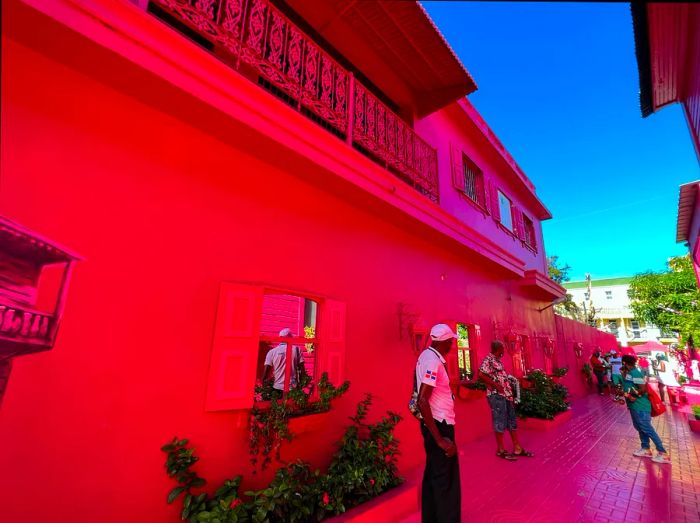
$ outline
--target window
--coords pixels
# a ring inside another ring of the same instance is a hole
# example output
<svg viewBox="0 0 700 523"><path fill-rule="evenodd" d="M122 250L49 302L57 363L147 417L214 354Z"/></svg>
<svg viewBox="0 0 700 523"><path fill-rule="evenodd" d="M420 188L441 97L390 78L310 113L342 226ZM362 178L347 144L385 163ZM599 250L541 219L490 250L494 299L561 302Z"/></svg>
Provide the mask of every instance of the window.
<svg viewBox="0 0 700 523"><path fill-rule="evenodd" d="M459 374L460 380L467 380L472 378L473 376L474 361L472 348L470 347L469 338L468 325L461 323L457 323L457 351Z"/></svg>
<svg viewBox="0 0 700 523"><path fill-rule="evenodd" d="M608 323L608 329L613 335L617 336L618 334L618 330L617 321L615 320L609 320Z"/></svg>
<svg viewBox="0 0 700 523"><path fill-rule="evenodd" d="M584 296L586 300L589 300L590 298L590 294L587 290L585 293L584 291Z"/></svg>
<svg viewBox="0 0 700 523"><path fill-rule="evenodd" d="M500 223L507 229L513 233L513 220L511 206L511 202L499 189L497 192L499 214L500 216Z"/></svg>
<svg viewBox="0 0 700 523"><path fill-rule="evenodd" d="M483 173L474 162L469 159L466 155L463 155L464 192L470 199L482 207L485 207L485 202L484 179Z"/></svg>
<svg viewBox="0 0 700 523"><path fill-rule="evenodd" d="M533 221L529 218L523 213L522 215L523 223L523 228L524 240L526 244L531 248L536 250L537 247L536 240L535 230Z"/></svg>
<svg viewBox="0 0 700 523"><path fill-rule="evenodd" d="M334 300L304 296L290 292L249 285L225 282L221 285L211 353L206 403L206 411L245 409L252 408L255 402L265 401L274 397L283 397L292 390L303 393L312 401L318 398L318 381L324 372L328 374L329 381L335 385L342 383L344 375L345 339L345 304Z"/></svg>
<svg viewBox="0 0 700 523"><path fill-rule="evenodd" d="M636 320L631 320L632 336L634 338L641 338L641 333L640 322Z"/></svg>
<svg viewBox="0 0 700 523"><path fill-rule="evenodd" d="M607 300L612 300L612 291L608 290L604 292Z"/></svg>

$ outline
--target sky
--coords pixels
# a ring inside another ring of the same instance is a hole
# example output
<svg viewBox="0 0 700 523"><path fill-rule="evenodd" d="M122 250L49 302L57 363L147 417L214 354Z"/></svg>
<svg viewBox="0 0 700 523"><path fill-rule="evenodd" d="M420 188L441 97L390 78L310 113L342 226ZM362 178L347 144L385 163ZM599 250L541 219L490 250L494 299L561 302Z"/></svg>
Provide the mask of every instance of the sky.
<svg viewBox="0 0 700 523"><path fill-rule="evenodd" d="M571 281L583 279L587 272L594 278L628 276L651 270L664 270L668 257L687 253L685 246L674 243L679 185L700 178L699 166L680 104L673 104L643 120L639 106L639 85L631 15L628 3L584 3L456 2L423 1L422 3L478 85L478 90L468 97L537 188L537 193L554 216L543 224L546 253L571 266Z"/></svg>

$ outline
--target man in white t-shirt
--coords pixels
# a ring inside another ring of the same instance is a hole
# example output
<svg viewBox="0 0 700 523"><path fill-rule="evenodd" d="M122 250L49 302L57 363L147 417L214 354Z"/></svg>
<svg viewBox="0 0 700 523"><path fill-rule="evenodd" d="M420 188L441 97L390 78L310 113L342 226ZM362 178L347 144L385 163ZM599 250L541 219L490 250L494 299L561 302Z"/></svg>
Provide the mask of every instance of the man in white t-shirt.
<svg viewBox="0 0 700 523"><path fill-rule="evenodd" d="M444 356L449 353L457 336L447 324L436 324L430 331L431 345L421 353L417 361L415 372L416 382L418 388L418 406L422 419L420 423L426 454L426 463L422 485L422 522L459 523L461 514L461 500L460 477L454 427L455 422L454 399L452 394Z"/></svg>
<svg viewBox="0 0 700 523"><path fill-rule="evenodd" d="M273 389L284 392L285 375L287 351L287 343L283 342L268 351L266 356L263 377L263 384L274 378ZM299 383L301 378L300 373L302 372L304 360L299 347L295 345L292 349L292 365L290 381L290 388ZM294 337L290 328L284 328L279 333L279 337Z"/></svg>

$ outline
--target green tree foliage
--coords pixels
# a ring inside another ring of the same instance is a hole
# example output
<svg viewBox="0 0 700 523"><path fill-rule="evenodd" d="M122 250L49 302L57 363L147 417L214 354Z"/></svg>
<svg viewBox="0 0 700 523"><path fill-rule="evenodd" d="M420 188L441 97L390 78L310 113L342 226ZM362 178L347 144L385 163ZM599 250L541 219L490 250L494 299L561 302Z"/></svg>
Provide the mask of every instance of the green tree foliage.
<svg viewBox="0 0 700 523"><path fill-rule="evenodd" d="M555 282L561 284L570 280L569 272L572 268L567 264L561 265L559 261L559 257L555 255L547 257L548 270L548 274L550 278Z"/></svg>
<svg viewBox="0 0 700 523"><path fill-rule="evenodd" d="M632 310L637 318L657 326L663 331L672 331L677 332L686 338L690 335L697 339L700 334L700 296L690 256L686 256L671 258L668 263L668 270L664 272L648 272L635 276L630 283L629 294Z"/></svg>
<svg viewBox="0 0 700 523"><path fill-rule="evenodd" d="M570 280L569 272L572 268L567 264L562 265L559 261L559 257L554 255L547 257L548 271L548 275L552 280L560 285ZM555 306L555 312L560 315L574 319L574 320L583 321L583 313L573 299L572 295L567 293L565 301Z"/></svg>

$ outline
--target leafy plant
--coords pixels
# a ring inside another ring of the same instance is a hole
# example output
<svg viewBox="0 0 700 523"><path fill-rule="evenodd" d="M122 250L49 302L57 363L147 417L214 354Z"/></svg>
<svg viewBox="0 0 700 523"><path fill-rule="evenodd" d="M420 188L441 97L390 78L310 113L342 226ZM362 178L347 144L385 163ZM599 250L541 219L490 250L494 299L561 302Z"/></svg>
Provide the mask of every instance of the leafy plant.
<svg viewBox="0 0 700 523"><path fill-rule="evenodd" d="M561 377L565 376L568 372L568 367L562 367L554 369L552 375L555 377Z"/></svg>
<svg viewBox="0 0 700 523"><path fill-rule="evenodd" d="M697 420L700 420L700 405L698 405L696 404L691 407L694 415Z"/></svg>
<svg viewBox="0 0 700 523"><path fill-rule="evenodd" d="M188 441L175 438L161 449L167 453L166 466L169 476L174 477L180 484L168 494L167 503L172 503L184 492L182 518L191 523L255 523L320 521L328 516L340 514L349 508L368 500L401 483L396 464L399 451L399 442L394 436L394 429L402 417L390 411L375 424L366 424L365 420L373 398L368 394L360 403L333 457L328 471L324 474L317 470L312 471L308 463L298 460L278 469L272 482L264 489L245 492L244 497L239 496L241 476L228 480L210 497L206 492L195 496L190 489L204 486L206 482L190 469L198 460L192 448L187 448Z"/></svg>
<svg viewBox="0 0 700 523"><path fill-rule="evenodd" d="M310 402L311 392L310 386L311 378L305 374L301 377L301 381L289 391L286 398L280 398L278 390L275 396L270 392L270 406L266 408L254 407L251 412L249 444L249 450L251 462L254 466L260 463L261 469L267 468L273 459L281 463L281 448L284 442L291 442L295 436L289 429L289 417L329 411L332 401L347 392L350 385L348 381L337 387L329 381L327 373L323 373L318 383L318 402ZM264 398L266 393L264 387L259 387L255 390Z"/></svg>
<svg viewBox="0 0 700 523"><path fill-rule="evenodd" d="M584 375L589 383L592 383L593 374L593 370L591 365L588 363L584 363L582 367L581 371Z"/></svg>
<svg viewBox="0 0 700 523"><path fill-rule="evenodd" d="M552 420L556 414L568 410L568 389L564 386L556 383L548 376L540 370L533 370L525 378L533 385L529 388L523 388L521 392L521 401L516 407L516 411L519 416L524 418L531 417Z"/></svg>

